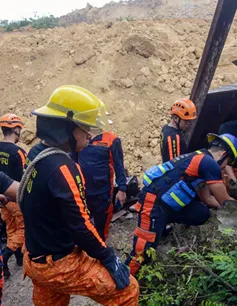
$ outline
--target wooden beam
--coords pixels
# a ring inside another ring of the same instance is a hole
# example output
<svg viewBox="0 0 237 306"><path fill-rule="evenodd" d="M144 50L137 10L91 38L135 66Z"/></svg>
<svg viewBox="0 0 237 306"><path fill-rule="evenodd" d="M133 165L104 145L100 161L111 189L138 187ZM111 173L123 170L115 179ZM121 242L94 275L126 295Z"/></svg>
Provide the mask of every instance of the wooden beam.
<svg viewBox="0 0 237 306"><path fill-rule="evenodd" d="M237 0L219 0L216 9L215 13L208 36L202 57L196 77L192 90L190 98L195 104L197 108L198 115L201 114L201 111L208 92L215 72L223 49L232 23L236 12L237 6ZM189 146L198 120L202 120L202 118L198 116L198 119L193 121L189 129L186 133L186 138Z"/></svg>

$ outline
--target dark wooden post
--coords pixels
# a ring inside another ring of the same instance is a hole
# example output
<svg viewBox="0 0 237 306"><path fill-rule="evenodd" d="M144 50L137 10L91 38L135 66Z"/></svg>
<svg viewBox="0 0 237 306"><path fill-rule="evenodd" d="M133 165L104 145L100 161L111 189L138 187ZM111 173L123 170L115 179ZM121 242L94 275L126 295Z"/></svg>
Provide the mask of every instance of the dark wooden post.
<svg viewBox="0 0 237 306"><path fill-rule="evenodd" d="M201 111L208 92L216 69L223 49L233 20L236 12L237 6L237 0L219 0L216 9L207 40L199 67L194 84L192 90L190 98L195 104L199 115L201 114ZM192 140L192 136L194 132L196 125L197 119L193 121L189 129L186 133L186 138L189 146Z"/></svg>

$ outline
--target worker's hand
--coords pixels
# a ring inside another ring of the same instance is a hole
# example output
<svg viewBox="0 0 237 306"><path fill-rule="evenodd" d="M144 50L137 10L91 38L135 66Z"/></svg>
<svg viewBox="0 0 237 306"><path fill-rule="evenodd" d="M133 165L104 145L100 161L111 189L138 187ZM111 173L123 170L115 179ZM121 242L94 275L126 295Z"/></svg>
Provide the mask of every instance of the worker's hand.
<svg viewBox="0 0 237 306"><path fill-rule="evenodd" d="M113 279L116 285L117 289L123 289L129 285L130 283L130 272L128 267L123 263L121 261L119 257L115 256L114 252L112 248L108 248L110 249L110 254L107 258L100 262L105 266L105 267L108 271Z"/></svg>
<svg viewBox="0 0 237 306"><path fill-rule="evenodd" d="M121 206L123 206L125 204L127 196L126 197L126 192L122 191L118 191L116 195L115 201L119 200L118 201L120 202Z"/></svg>
<svg viewBox="0 0 237 306"><path fill-rule="evenodd" d="M6 196L2 194L0 194L0 205L1 209L2 207L6 207L5 206L8 202L8 200Z"/></svg>

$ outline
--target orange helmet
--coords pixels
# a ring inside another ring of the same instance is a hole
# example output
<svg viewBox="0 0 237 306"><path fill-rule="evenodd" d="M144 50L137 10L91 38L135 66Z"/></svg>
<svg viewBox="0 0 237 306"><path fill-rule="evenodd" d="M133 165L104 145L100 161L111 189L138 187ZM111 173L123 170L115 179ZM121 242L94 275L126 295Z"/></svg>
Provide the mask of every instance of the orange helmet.
<svg viewBox="0 0 237 306"><path fill-rule="evenodd" d="M185 120L192 120L196 118L196 107L192 101L188 99L184 98L182 99L180 99L174 102L171 108L170 115L176 115L182 119Z"/></svg>
<svg viewBox="0 0 237 306"><path fill-rule="evenodd" d="M21 118L14 114L10 113L8 114L6 114L0 118L0 127L4 127L11 128L20 127L22 130L23 126L23 123L21 119Z"/></svg>

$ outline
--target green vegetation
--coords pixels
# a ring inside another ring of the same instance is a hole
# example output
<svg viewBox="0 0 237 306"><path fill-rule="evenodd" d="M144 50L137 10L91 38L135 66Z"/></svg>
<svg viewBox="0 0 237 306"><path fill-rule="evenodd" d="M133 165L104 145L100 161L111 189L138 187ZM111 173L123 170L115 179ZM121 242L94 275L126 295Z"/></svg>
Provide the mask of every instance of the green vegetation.
<svg viewBox="0 0 237 306"><path fill-rule="evenodd" d="M156 259L156 251L149 251L149 256L153 259L153 264L142 267L138 277L141 288L140 302L139 305L154 306L172 306L176 305L189 306L237 306L237 242L234 238L232 231L227 231L219 236L214 242L211 247L207 245L202 245L195 249L192 247L186 252L178 254L175 249L172 249L163 260Z"/></svg>
<svg viewBox="0 0 237 306"><path fill-rule="evenodd" d="M123 18L124 17L116 18L116 22L117 21L123 22L121 21L125 20L129 22L130 21L135 21L136 19L132 16L128 15L127 17Z"/></svg>
<svg viewBox="0 0 237 306"><path fill-rule="evenodd" d="M14 21L10 22L7 20L1 20L0 23L0 27L1 27L7 32L14 31L12 30L23 28L21 27L31 26L34 28L38 29L47 28L53 28L57 26L58 26L58 18L56 18L52 15L44 17L42 17L34 16L36 17L27 19L26 18L19 21Z"/></svg>

